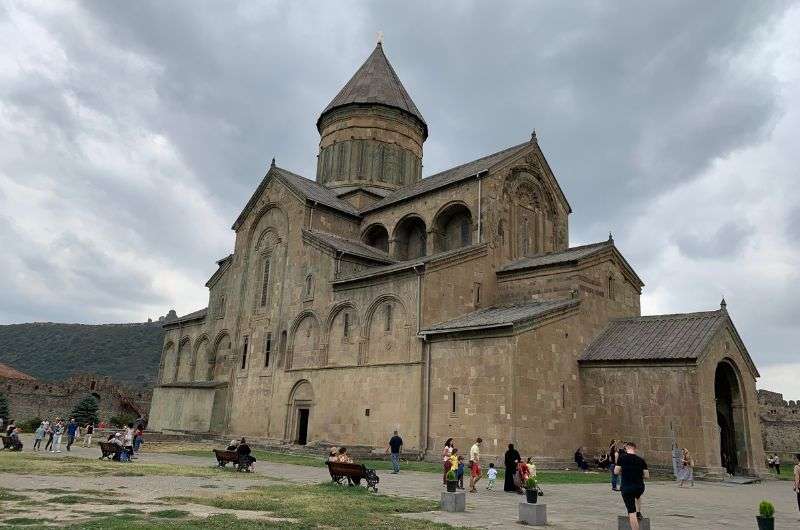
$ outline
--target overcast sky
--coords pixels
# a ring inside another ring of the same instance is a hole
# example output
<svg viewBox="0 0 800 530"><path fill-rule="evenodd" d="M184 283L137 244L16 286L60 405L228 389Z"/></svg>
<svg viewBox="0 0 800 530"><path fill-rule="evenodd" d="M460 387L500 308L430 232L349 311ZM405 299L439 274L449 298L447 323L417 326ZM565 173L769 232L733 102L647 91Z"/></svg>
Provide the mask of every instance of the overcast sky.
<svg viewBox="0 0 800 530"><path fill-rule="evenodd" d="M313 178L318 139L316 117L373 49L377 30L384 33L384 50L430 126L423 163L425 175L526 140L535 127L542 147L573 208L571 245L606 240L608 232L645 282L642 304L644 314L717 309L722 296L762 375L759 386L785 392L787 399L800 399L800 176L800 5L796 2L589 2L242 2L178 1L0 2L0 316L0 323L39 321L90 322L142 321L173 308L183 314L208 304L204 283L233 245L232 223L275 156L281 166Z"/></svg>

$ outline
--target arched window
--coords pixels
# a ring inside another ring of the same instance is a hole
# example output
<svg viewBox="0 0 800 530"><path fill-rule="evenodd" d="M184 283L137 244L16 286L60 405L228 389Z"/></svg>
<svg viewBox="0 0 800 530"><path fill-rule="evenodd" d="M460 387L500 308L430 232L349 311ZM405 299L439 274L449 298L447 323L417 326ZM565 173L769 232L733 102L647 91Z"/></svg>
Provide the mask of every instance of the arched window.
<svg viewBox="0 0 800 530"><path fill-rule="evenodd" d="M472 244L472 216L470 211L464 204L456 203L445 207L435 216L433 229L434 237L433 245L436 252L441 252L463 247Z"/></svg>
<svg viewBox="0 0 800 530"><path fill-rule="evenodd" d="M244 335L243 342L242 355L241 360L241 364L240 368L243 370L245 369L247 365L248 345L249 337Z"/></svg>
<svg viewBox="0 0 800 530"><path fill-rule="evenodd" d="M270 266L270 255L266 254L263 258L261 285L260 303L260 307L265 307L267 304L269 292Z"/></svg>
<svg viewBox="0 0 800 530"><path fill-rule="evenodd" d="M309 299L313 298L314 282L313 275L308 274L305 280L304 291L303 295L304 299Z"/></svg>
<svg viewBox="0 0 800 530"><path fill-rule="evenodd" d="M389 247L389 240L388 233L385 227L379 224L376 224L369 227L363 236L363 242L368 245L388 253Z"/></svg>
<svg viewBox="0 0 800 530"><path fill-rule="evenodd" d="M396 244L395 257L400 260L404 260L415 259L426 255L427 235L427 231L425 223L420 217L413 216L406 218L398 224L394 232Z"/></svg>
<svg viewBox="0 0 800 530"><path fill-rule="evenodd" d="M386 332L391 331L392 327L392 316L393 308L391 303L385 305L385 324L384 328Z"/></svg>
<svg viewBox="0 0 800 530"><path fill-rule="evenodd" d="M614 300L615 296L615 284L614 286L615 281L613 276L609 274L608 280L608 284L607 288L608 296L609 299Z"/></svg>
<svg viewBox="0 0 800 530"><path fill-rule="evenodd" d="M349 313L345 312L343 316L343 337L346 339L350 337L350 317Z"/></svg>

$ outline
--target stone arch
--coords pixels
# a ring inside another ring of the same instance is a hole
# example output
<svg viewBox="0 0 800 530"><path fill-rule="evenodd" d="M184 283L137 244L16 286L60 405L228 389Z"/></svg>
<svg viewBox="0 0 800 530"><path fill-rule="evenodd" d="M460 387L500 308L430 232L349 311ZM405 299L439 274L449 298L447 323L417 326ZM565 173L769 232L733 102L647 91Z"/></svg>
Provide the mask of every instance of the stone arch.
<svg viewBox="0 0 800 530"><path fill-rule="evenodd" d="M453 201L443 206L434 217L433 223L434 251L439 252L450 250L470 245L473 240L473 218L471 210L463 201Z"/></svg>
<svg viewBox="0 0 800 530"><path fill-rule="evenodd" d="M389 236L388 231L384 225L379 223L374 223L366 228L362 234L361 240L367 245L378 249L388 253L389 251Z"/></svg>
<svg viewBox="0 0 800 530"><path fill-rule="evenodd" d="M192 374L192 356L191 341L190 337L186 336L179 341L175 373L173 381L180 382L187 382L191 380Z"/></svg>
<svg viewBox="0 0 800 530"><path fill-rule="evenodd" d="M409 214L400 220L396 225L393 232L394 250L394 256L400 260L406 260L418 258L426 255L427 251L427 231L426 224L422 217L417 214Z"/></svg>
<svg viewBox="0 0 800 530"><path fill-rule="evenodd" d="M504 183L503 193L504 217L508 220L510 252L513 258L553 251L557 248L556 234L560 226L553 195L538 173L526 167L514 168Z"/></svg>
<svg viewBox="0 0 800 530"><path fill-rule="evenodd" d="M748 414L742 377L735 361L726 357L719 362L715 369L714 387L719 443L720 464L731 474L739 473L748 468L753 469L752 456L749 449L749 435L747 422Z"/></svg>
<svg viewBox="0 0 800 530"><path fill-rule="evenodd" d="M323 364L340 366L347 365L355 365L359 363L360 340L358 331L359 327L358 312L354 304L348 301L335 304L330 311L325 325L325 359Z"/></svg>
<svg viewBox="0 0 800 530"><path fill-rule="evenodd" d="M287 442L305 445L309 439L313 406L314 408L314 392L311 383L305 379L301 379L295 383L288 394L286 422L284 438Z"/></svg>
<svg viewBox="0 0 800 530"><path fill-rule="evenodd" d="M229 356L231 348L231 341L229 332L226 330L221 330L214 339L212 351L209 361L212 374L211 379L215 381L225 380L225 375L224 369L225 363L225 359Z"/></svg>
<svg viewBox="0 0 800 530"><path fill-rule="evenodd" d="M410 360L411 345L413 341L413 330L408 311L401 299L393 294L378 296L370 305L366 313L362 327L363 345L362 364L379 364L405 362Z"/></svg>
<svg viewBox="0 0 800 530"><path fill-rule="evenodd" d="M208 381L212 379L213 371L213 362L210 351L208 336L204 333L195 341L194 350L194 371L192 380L197 381Z"/></svg>
<svg viewBox="0 0 800 530"><path fill-rule="evenodd" d="M318 365L318 359L320 340L320 321L316 314L311 310L307 310L300 313L295 319L288 334L288 343L286 368L306 368Z"/></svg>
<svg viewBox="0 0 800 530"><path fill-rule="evenodd" d="M267 203L256 214L247 234L248 248L245 260L245 267L247 271L246 282L246 300L252 304L253 311L260 313L270 313L275 305L274 301L280 299L282 293L286 267L286 240L288 232L288 217L284 211L272 203Z"/></svg>
<svg viewBox="0 0 800 530"><path fill-rule="evenodd" d="M170 383L174 381L175 372L177 364L176 348L173 341L168 341L163 350L161 366L161 383Z"/></svg>

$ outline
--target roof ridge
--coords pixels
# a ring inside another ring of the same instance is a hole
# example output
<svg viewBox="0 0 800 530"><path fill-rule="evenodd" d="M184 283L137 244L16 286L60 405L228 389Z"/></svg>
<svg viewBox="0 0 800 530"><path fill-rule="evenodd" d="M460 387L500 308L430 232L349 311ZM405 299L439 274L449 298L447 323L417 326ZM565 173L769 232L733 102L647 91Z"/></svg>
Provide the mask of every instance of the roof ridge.
<svg viewBox="0 0 800 530"><path fill-rule="evenodd" d="M718 310L700 311L685 313L671 313L667 314L645 315L630 317L620 317L609 319L613 322L634 321L653 320L651 321L664 320L695 319L723 316L723 311L716 309Z"/></svg>
<svg viewBox="0 0 800 530"><path fill-rule="evenodd" d="M455 170L470 164L479 162L498 155L504 152L514 150L530 144L529 140L521 143L501 149L497 151L452 167L438 172L425 177L420 180L430 179L442 174ZM415 183L410 186L413 186Z"/></svg>

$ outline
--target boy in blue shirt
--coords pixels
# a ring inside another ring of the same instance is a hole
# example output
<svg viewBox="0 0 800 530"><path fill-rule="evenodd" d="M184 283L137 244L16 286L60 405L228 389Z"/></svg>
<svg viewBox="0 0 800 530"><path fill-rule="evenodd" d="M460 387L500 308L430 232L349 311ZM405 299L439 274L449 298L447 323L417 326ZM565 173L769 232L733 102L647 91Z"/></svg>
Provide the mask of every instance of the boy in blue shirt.
<svg viewBox="0 0 800 530"><path fill-rule="evenodd" d="M464 489L463 482L464 469L464 465L463 456L458 456L458 460L457 473L456 472L458 483L458 489Z"/></svg>

